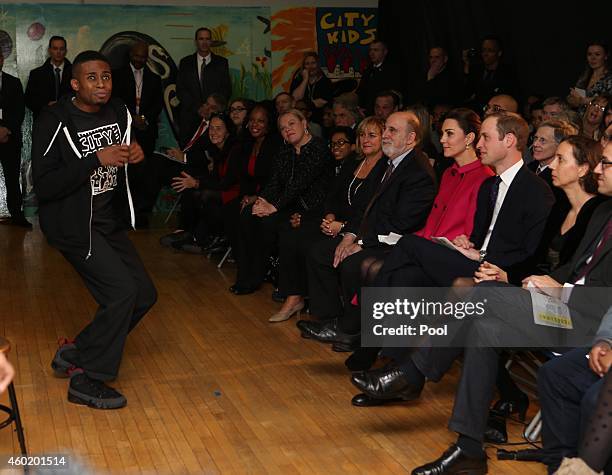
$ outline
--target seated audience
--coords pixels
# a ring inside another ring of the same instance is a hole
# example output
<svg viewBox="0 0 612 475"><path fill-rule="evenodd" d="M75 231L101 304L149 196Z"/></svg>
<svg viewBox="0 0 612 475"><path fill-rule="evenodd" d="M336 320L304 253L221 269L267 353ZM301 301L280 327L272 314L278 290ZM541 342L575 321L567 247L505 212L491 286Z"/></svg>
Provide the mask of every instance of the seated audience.
<svg viewBox="0 0 612 475"><path fill-rule="evenodd" d="M361 119L361 115L359 111L357 99L355 95L350 93L346 93L339 96L334 100L333 107L334 126L346 126L355 129L358 123Z"/></svg>
<svg viewBox="0 0 612 475"><path fill-rule="evenodd" d="M391 113L396 112L401 108L401 99L398 93L394 91L381 91L376 95L374 105L374 116L383 120L386 120Z"/></svg>
<svg viewBox="0 0 612 475"><path fill-rule="evenodd" d="M431 108L435 105L443 103L448 104L454 104L457 100L456 87L457 81L454 77L448 64L448 54L444 47L439 46L435 46L429 49L428 64L428 68L425 79L421 96L424 104Z"/></svg>
<svg viewBox="0 0 612 475"><path fill-rule="evenodd" d="M509 112L518 113L518 102L512 96L505 94L500 95L496 95L490 98L486 105L484 106L483 111L485 117L494 113L501 112Z"/></svg>
<svg viewBox="0 0 612 475"><path fill-rule="evenodd" d="M323 138L323 132L321 126L317 122L313 122L311 119L313 115L312 108L310 104L304 100L300 99L295 101L295 109L299 110L305 117L307 119L309 132L314 136L321 138Z"/></svg>
<svg viewBox="0 0 612 475"><path fill-rule="evenodd" d="M419 150L421 127L415 114L410 112L396 112L387 119L383 136L382 147L388 161L378 161L377 168L385 169L380 182L369 182L375 189L369 202L359 204L359 208L343 229L344 235L339 244L332 242L314 246L307 261L309 293L312 313L323 322L301 321L298 326L304 335L325 342L334 342L339 352L355 346L359 339L359 318L350 302L359 289L362 274L367 275L368 266L391 251L393 247L381 242L378 236L393 233L402 235L414 232L423 227L435 196L435 176L427 158ZM340 274L341 289L344 303L343 308L338 291L338 274Z"/></svg>
<svg viewBox="0 0 612 475"><path fill-rule="evenodd" d="M332 104L328 103L322 109L321 124L323 134L323 138L328 139L330 130L334 127L334 120L333 109Z"/></svg>
<svg viewBox="0 0 612 475"><path fill-rule="evenodd" d="M318 55L315 51L304 52L304 56L301 69L295 73L293 80L290 86L290 93L296 101L304 100L312 111L312 122L321 123L322 109L324 106L332 101L333 97L333 88L330 80L321 69Z"/></svg>
<svg viewBox="0 0 612 475"><path fill-rule="evenodd" d="M576 116L571 110L568 103L559 97L554 96L548 98L543 101L543 113L542 120L547 121L553 119L561 120L572 123L577 123Z"/></svg>
<svg viewBox="0 0 612 475"><path fill-rule="evenodd" d="M355 131L347 127L336 127L331 130L329 146L335 161L335 176L339 175L346 160L347 161L356 161L358 160L355 148L356 136Z"/></svg>
<svg viewBox="0 0 612 475"><path fill-rule="evenodd" d="M294 108L295 106L295 100L292 95L286 92L281 92L276 95L273 101L278 116Z"/></svg>
<svg viewBox="0 0 612 475"><path fill-rule="evenodd" d="M212 161L212 172L204 175L195 177L186 172L182 172L179 176L173 178L172 187L178 193L192 192L193 198L184 200L182 205L192 207L183 211L194 215L194 226L190 233L182 240L173 242L171 247L188 252L200 254L210 246L214 238L223 235L222 218L223 206L238 197L239 187L240 153L235 144L233 123L228 115L217 113L211 117L208 129L209 140L213 147L207 150ZM179 160L183 158L183 153L178 149L173 149L168 152ZM197 150L193 152L205 154L205 150Z"/></svg>
<svg viewBox="0 0 612 475"><path fill-rule="evenodd" d="M365 183L369 176L381 177L371 173L382 156L382 136L384 124L379 118L369 117L360 123L357 132L357 149L361 160L356 160L350 146L349 136L354 135L351 129L344 127L336 128L332 133L332 152L337 160L343 161L340 173L336 178L325 201L322 215L305 218L300 212L292 215L291 226L281 231L279 249L280 264L279 277L279 292L287 297L280 311L273 315L269 321L278 322L286 320L304 307L304 297L308 295L305 260L309 250L319 241L331 241L337 243L341 240L338 236L351 216L353 205L358 200L363 201L372 197L365 194L373 191Z"/></svg>
<svg viewBox="0 0 612 475"><path fill-rule="evenodd" d="M594 98L588 103L581 120L581 134L592 139L599 140L601 132L601 128L604 123L604 119L608 107L611 107L610 102L610 96L602 95Z"/></svg>
<svg viewBox="0 0 612 475"><path fill-rule="evenodd" d="M235 284L230 287L231 292L238 295L251 293L257 290L263 282L266 270L266 261L276 245L279 230L287 222L293 213L298 212L304 216L320 214L322 205L330 182L333 176L333 164L327 145L321 139L314 137L308 132L306 118L298 111L293 109L280 115L278 123L281 134L287 145L280 150L266 186L260 191L252 204L246 204L240 215L240 232L237 236L246 252L237 259L238 272Z"/></svg>
<svg viewBox="0 0 612 475"><path fill-rule="evenodd" d="M587 66L577 81L575 87L570 89L570 93L567 97L567 102L573 107L584 111L594 97L605 94L612 95L612 72L608 66L609 54L609 48L604 42L592 42L588 45L586 54Z"/></svg>
<svg viewBox="0 0 612 475"><path fill-rule="evenodd" d="M254 104L251 100L243 98L236 98L229 103L228 113L231 120L234 125L236 136L240 141L247 133L246 126L248 122L248 117Z"/></svg>

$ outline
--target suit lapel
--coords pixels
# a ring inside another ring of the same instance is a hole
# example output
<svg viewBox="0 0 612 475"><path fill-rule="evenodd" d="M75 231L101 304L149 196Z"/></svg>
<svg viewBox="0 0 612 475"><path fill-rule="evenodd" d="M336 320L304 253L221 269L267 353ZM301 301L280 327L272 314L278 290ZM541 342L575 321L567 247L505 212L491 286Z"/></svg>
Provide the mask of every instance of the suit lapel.
<svg viewBox="0 0 612 475"><path fill-rule="evenodd" d="M605 206L606 212L603 212L591 219L591 221L587 227L587 231L578 248L575 254L578 258L573 265L574 271L582 266L592 253L597 245L594 241L598 239L611 217L612 207L612 201L608 201L600 206ZM601 253L599 254L598 259L610 251L612 243L609 239Z"/></svg>

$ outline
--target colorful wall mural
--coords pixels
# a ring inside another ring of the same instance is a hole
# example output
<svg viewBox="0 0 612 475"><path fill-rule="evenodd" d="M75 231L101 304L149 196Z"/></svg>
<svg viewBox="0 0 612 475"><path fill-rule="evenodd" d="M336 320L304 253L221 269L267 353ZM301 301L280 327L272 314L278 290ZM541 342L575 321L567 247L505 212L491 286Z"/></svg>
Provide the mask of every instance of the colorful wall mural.
<svg viewBox="0 0 612 475"><path fill-rule="evenodd" d="M72 60L81 50L92 49L104 51L116 68L125 60L128 44L136 38L145 40L149 45L149 66L162 77L167 112L160 119L162 136L171 135L172 110L176 107L175 80L180 59L194 52L193 35L198 26L208 26L213 30L214 52L228 58L234 97L243 96L259 100L270 97L275 93L288 88L293 74L299 69L304 51L314 50L319 52L322 66L332 79L358 78L367 61L367 48L374 36L377 23L376 8L345 8L293 7L272 12L271 7L167 6L74 5L62 4L0 4L0 43L5 59L3 71L20 77L25 88L30 70L42 64L46 58L49 37L59 34L67 39L68 58ZM27 191L31 191L29 164L31 118L28 114L24 123L23 178ZM0 216L6 214L4 180L0 178Z"/></svg>

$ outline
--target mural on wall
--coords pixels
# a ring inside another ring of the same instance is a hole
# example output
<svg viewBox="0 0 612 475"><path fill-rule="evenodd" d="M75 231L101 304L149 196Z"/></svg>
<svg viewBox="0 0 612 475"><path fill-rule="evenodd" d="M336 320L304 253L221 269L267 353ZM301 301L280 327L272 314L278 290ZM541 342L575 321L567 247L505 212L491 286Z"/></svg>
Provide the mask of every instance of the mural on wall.
<svg viewBox="0 0 612 475"><path fill-rule="evenodd" d="M272 33L273 67L272 78L274 91L288 90L294 75L301 67L304 51L318 51L322 69L332 81L358 79L368 64L368 46L375 39L378 17L376 8L353 8L297 7L275 11L272 15Z"/></svg>
<svg viewBox="0 0 612 475"><path fill-rule="evenodd" d="M137 38L145 40L149 46L150 55L149 66L162 77L167 112L160 117L162 135L172 138L172 125L178 103L175 88L177 69L181 58L196 51L193 40L195 31L199 26L208 26L213 32L213 51L228 59L234 96L244 96L259 100L269 97L272 91L271 62L270 7L260 7L136 6L34 4L0 5L0 45L5 53L5 71L20 77L25 88L29 71L46 61L49 38L54 35L62 35L67 39L68 59L72 59L81 51L88 49L100 50L109 56L114 68L126 61L130 42ZM29 114L24 123L23 176L27 177L31 135L31 118ZM25 180L27 191L31 191L31 181ZM7 209L0 204L0 214Z"/></svg>

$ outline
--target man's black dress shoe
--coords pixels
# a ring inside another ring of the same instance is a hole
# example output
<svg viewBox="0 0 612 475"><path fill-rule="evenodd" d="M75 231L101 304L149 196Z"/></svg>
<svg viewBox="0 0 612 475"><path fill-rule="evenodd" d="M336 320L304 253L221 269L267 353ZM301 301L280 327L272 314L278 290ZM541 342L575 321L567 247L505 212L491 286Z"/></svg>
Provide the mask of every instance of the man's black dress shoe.
<svg viewBox="0 0 612 475"><path fill-rule="evenodd" d="M354 373L351 379L351 383L367 395L375 399L381 399L385 400L394 399L400 399L406 401L417 399L420 395L423 388L412 383L399 368L392 368L381 372L379 371L373 371Z"/></svg>
<svg viewBox="0 0 612 475"><path fill-rule="evenodd" d="M434 461L416 468L412 471L412 475L435 475L450 474L473 475L481 475L487 473L487 459L485 455L482 459L468 457L461 448L453 444L443 453L441 457Z"/></svg>
<svg viewBox="0 0 612 475"><path fill-rule="evenodd" d="M361 344L360 334L355 334L353 335L338 333L338 337L332 346L332 351L337 352L353 352L359 349Z"/></svg>
<svg viewBox="0 0 612 475"><path fill-rule="evenodd" d="M487 426L484 435L484 440L487 442L498 444L506 443L508 439L507 435L506 422L505 418L493 415L494 414L490 413L487 422Z"/></svg>
<svg viewBox="0 0 612 475"><path fill-rule="evenodd" d="M301 330L303 338L311 338L324 343L333 343L337 341L340 336L337 327L337 319L327 321L323 321L301 320L297 322L297 327Z"/></svg>
<svg viewBox="0 0 612 475"><path fill-rule="evenodd" d="M388 399L377 399L369 396L363 393L361 393L354 396L351 400L351 404L355 406L362 407L372 407L379 406L396 402L404 402L405 400L400 398Z"/></svg>
<svg viewBox="0 0 612 475"><path fill-rule="evenodd" d="M491 410L491 415L502 417L508 417L513 414L517 414L519 419L523 422L525 421L527 410L529 406L529 397L524 393L520 393L516 399L512 400L499 400L496 402Z"/></svg>

